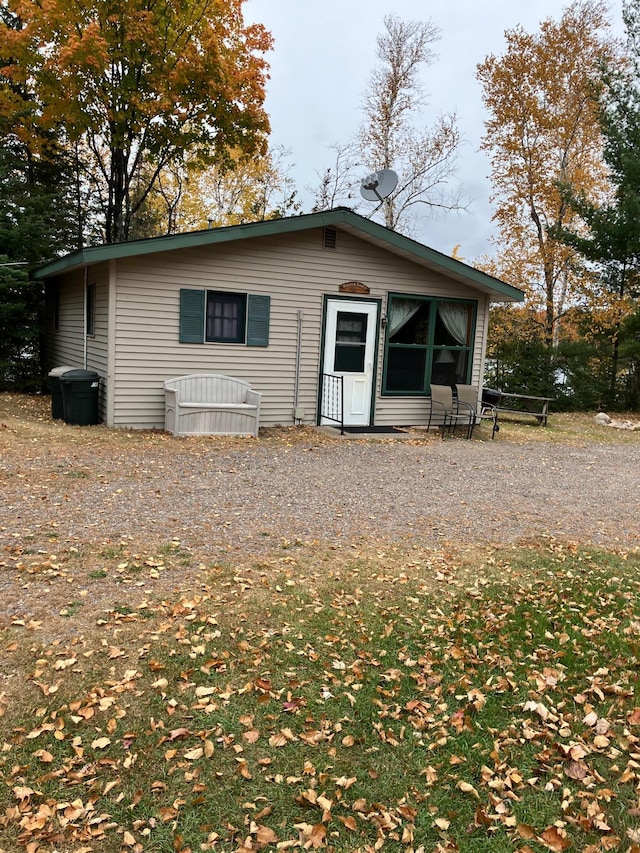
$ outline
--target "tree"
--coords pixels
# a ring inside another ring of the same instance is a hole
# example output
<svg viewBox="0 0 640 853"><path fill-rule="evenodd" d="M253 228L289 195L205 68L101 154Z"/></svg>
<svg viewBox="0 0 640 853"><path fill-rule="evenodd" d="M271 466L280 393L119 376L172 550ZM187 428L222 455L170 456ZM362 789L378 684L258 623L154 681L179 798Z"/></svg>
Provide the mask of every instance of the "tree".
<svg viewBox="0 0 640 853"><path fill-rule="evenodd" d="M322 173L320 186L316 192L315 211L329 202L335 203L340 196L351 196L359 181L354 178L357 167L360 179L369 173L383 169L393 169L401 178L395 191L379 205L372 215L381 214L387 227L408 232L415 230L414 219L419 208L433 215L438 209L458 209L462 206L459 193L446 188L455 171L455 158L460 139L455 113L439 116L430 128L425 128L421 112L425 99L418 75L422 67L431 63L435 57L430 47L439 36L437 28L431 22L403 21L398 17L390 15L384 18L384 32L377 37L377 65L371 74L364 99L364 121L355 141L336 149L336 164Z"/></svg>
<svg viewBox="0 0 640 853"><path fill-rule="evenodd" d="M359 181L355 172L356 168L359 166L357 148L354 142L343 143L335 143L331 148L335 156L333 165L318 173L319 183L317 187L306 187L316 194L311 212L318 212L333 208L344 202L349 202L351 206L355 207L351 199L357 198Z"/></svg>
<svg viewBox="0 0 640 853"><path fill-rule="evenodd" d="M241 0L94 0L85 4L66 0L5 0L2 22L9 60L1 70L0 114L11 115L14 125L27 134L30 126L61 128L67 145L77 151L80 183L90 187L100 204L106 242L127 240L136 214L158 182L162 171L188 154L217 163L220 169L231 165L229 152L235 148L248 155L265 152L268 121L263 109L266 64L263 53L271 47L271 37L261 25L244 26ZM29 93L18 102L8 83Z"/></svg>
<svg viewBox="0 0 640 853"><path fill-rule="evenodd" d="M39 139L33 149L13 133L5 132L0 150L0 388L34 389L40 387L42 356L42 286L28 280L28 270L52 257L56 251L67 251L75 248L76 227L74 217L72 171L64 155L51 139Z"/></svg>
<svg viewBox="0 0 640 853"><path fill-rule="evenodd" d="M159 177L155 189L150 193L134 219L132 234L137 238L160 233L174 233L276 218L295 213L300 207L289 171L288 151L280 146L261 156L248 157L238 150L229 153L232 167L218 167L193 158L164 170Z"/></svg>
<svg viewBox="0 0 640 853"><path fill-rule="evenodd" d="M32 391L40 389L42 381L41 361L42 329L42 296L40 287L29 281L28 268L20 262L10 261L7 255L0 254L0 390L17 390Z"/></svg>
<svg viewBox="0 0 640 853"><path fill-rule="evenodd" d="M191 210L192 227L206 227L208 223L214 226L231 225L277 218L294 214L300 207L292 179L289 174L288 151L281 146L269 150L261 157L248 158L238 151L231 152L234 165L232 169L220 169L215 166L195 174L193 181L197 190L184 205L184 216Z"/></svg>
<svg viewBox="0 0 640 853"><path fill-rule="evenodd" d="M421 65L431 64L435 58L430 46L439 36L439 31L429 22L403 21L396 16L386 16L384 20L385 31L377 39L377 57L379 63L370 77L364 103L365 121L359 133L359 145L362 162L367 170L394 169L400 176L398 187L382 204L385 226L394 229L406 224L408 212L418 205L433 211L438 208L453 209L460 207L458 195L445 194L444 187L454 172L456 151L460 141L455 114L444 115L437 118L432 127L424 129L417 127L424 98L418 75Z"/></svg>
<svg viewBox="0 0 640 853"><path fill-rule="evenodd" d="M615 63L615 45L610 36L605 3L600 0L576 0L565 10L558 24L549 18L541 24L540 32L531 36L520 27L506 32L507 49L502 57L490 55L478 67L478 77L483 87L483 100L489 115L481 148L490 152L495 212L493 218L499 226L499 273L507 280L526 291L532 307L541 312L544 340L547 346L557 345L562 317L580 291L591 284L588 273L574 249L550 235L550 229L569 227L575 222L575 211L569 207L559 188L564 183L602 199L608 190L607 176L602 157L602 145L596 97L603 63Z"/></svg>
<svg viewBox="0 0 640 853"><path fill-rule="evenodd" d="M573 186L567 182L560 186L561 198L574 213L577 224L572 228L567 225L555 228L554 237L574 249L597 273L588 304L590 315L589 335L593 338L607 338L611 347L609 385L606 403L612 407L621 401L622 387L618 388L621 346L635 357L638 348L633 341L624 342L624 328L635 334L636 324L631 319L639 309L640 285L640 0L629 0L622 9L627 36L628 69L611 68L605 75L599 117L604 144L603 153L613 191L611 198L604 203L590 194L586 188Z"/></svg>

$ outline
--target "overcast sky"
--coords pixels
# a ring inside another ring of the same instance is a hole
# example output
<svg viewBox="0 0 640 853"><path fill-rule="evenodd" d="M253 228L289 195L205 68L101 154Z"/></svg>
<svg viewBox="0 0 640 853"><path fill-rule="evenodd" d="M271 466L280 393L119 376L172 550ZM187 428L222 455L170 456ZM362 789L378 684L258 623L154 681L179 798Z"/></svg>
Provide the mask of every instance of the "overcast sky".
<svg viewBox="0 0 640 853"><path fill-rule="evenodd" d="M505 47L504 31L521 24L527 32L538 32L540 22L548 18L559 20L568 3L561 0L444 0L436 4L418 0L246 0L244 8L245 22L262 22L275 38L274 50L269 54L271 68L266 105L272 124L271 144L290 150L291 173L308 212L314 197L304 187L318 185L318 175L332 164L332 144L349 142L362 122L361 105L368 78L376 63L376 36L383 31L383 18L391 13L405 20L429 20L440 30L441 38L433 46L438 58L422 72L421 82L429 102L423 113L427 123L440 113L456 111L463 140L458 159L458 179L469 202L469 210L429 220L415 236L423 243L448 254L460 243L460 255L468 262L493 250L489 240L492 233L488 159L478 151L483 130L484 113L475 68L489 54L503 55ZM610 16L616 32L622 33L621 0L609 0Z"/></svg>

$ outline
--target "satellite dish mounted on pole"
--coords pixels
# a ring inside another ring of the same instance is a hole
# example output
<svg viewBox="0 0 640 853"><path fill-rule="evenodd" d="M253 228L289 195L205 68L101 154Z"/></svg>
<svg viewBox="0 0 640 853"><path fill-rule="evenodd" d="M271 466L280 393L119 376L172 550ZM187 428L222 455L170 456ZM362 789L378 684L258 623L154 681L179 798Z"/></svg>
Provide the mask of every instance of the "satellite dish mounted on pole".
<svg viewBox="0 0 640 853"><path fill-rule="evenodd" d="M398 176L393 170L387 169L382 169L367 176L361 181L360 192L363 198L369 201L378 201L383 202L394 190L398 183Z"/></svg>

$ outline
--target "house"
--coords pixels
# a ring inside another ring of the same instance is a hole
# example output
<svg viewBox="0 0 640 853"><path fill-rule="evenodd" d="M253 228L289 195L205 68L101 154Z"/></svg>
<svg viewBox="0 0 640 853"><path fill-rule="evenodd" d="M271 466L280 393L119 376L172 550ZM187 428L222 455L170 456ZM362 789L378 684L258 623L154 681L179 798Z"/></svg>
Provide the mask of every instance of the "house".
<svg viewBox="0 0 640 853"><path fill-rule="evenodd" d="M522 291L346 209L336 208L325 212L88 248L56 260L37 270L34 277L46 283L48 368L64 365L92 370L100 374L100 416L111 427L164 428L164 380L183 374L209 372L241 377L262 393L261 425L319 424L331 413L322 400L323 375L343 376L345 424L358 425L424 425L428 420L430 383L482 383L490 301L522 302Z"/></svg>

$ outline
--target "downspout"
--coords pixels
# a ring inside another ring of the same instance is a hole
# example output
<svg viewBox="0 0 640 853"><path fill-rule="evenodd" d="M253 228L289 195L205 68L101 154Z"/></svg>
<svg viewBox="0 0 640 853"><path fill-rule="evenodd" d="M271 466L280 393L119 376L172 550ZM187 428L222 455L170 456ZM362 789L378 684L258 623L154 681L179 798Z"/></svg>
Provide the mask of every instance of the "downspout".
<svg viewBox="0 0 640 853"><path fill-rule="evenodd" d="M297 312L297 336L296 347L295 370L294 393L294 403L293 420L299 424L304 417L304 409L299 404L300 382L301 356L303 311L299 309Z"/></svg>
<svg viewBox="0 0 640 853"><path fill-rule="evenodd" d="M117 261L113 259L109 261L108 282L107 361L107 370L105 394L106 425L112 428L115 424L115 397L116 381L115 372L117 340L116 333L116 296L117 274Z"/></svg>
<svg viewBox="0 0 640 853"><path fill-rule="evenodd" d="M84 276L83 312L83 369L87 369L88 356L87 337L87 301L88 279L88 265L85 265Z"/></svg>

